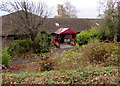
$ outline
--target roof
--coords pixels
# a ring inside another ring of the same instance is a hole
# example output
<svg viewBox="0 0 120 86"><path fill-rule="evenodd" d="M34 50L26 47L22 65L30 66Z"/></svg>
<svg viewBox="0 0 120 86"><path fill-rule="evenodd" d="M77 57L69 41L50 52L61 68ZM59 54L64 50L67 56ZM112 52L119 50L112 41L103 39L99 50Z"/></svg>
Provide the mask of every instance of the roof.
<svg viewBox="0 0 120 86"><path fill-rule="evenodd" d="M24 13L25 15L25 11L18 11L7 15L5 15L1 17L0 18L1 20L2 18L2 36L4 36L8 35L6 36L11 35L23 35L23 32L26 32L26 29L24 27L22 22L23 22L21 18L22 17L18 15L22 15L23 19L25 17ZM36 14L29 13L30 16L32 14L32 17L35 19L33 21L38 21L36 19L38 19L36 18L40 16L34 15Z"/></svg>
<svg viewBox="0 0 120 86"><path fill-rule="evenodd" d="M75 33L76 33L76 32L69 28L59 28L56 32L55 30L55 34L65 34L72 33L70 34Z"/></svg>
<svg viewBox="0 0 120 86"><path fill-rule="evenodd" d="M70 28L76 32L79 32L83 30L87 30L91 28L91 27L96 25L96 23L97 23L101 20L99 19L88 19L74 18L50 18L46 19L46 20L43 27L44 28L52 33L54 32L59 28ZM58 25L60 26L56 26L56 23L60 24Z"/></svg>
<svg viewBox="0 0 120 86"><path fill-rule="evenodd" d="M40 30L45 29L52 33L54 33L54 32L58 30L56 29L63 28L70 28L76 32L79 32L83 30L87 30L91 28L91 26L93 26L101 20L99 19L89 19L73 18L47 18L44 23L44 24L40 29ZM19 26L21 25L19 24L22 24L20 19L16 17L15 13L14 13L0 17L1 20L2 18L2 26L0 23L0 27L2 27L2 36L9 35L14 35L18 33L19 31L19 34L23 34L23 32L24 28ZM56 26L56 23L60 24L58 25L60 26Z"/></svg>

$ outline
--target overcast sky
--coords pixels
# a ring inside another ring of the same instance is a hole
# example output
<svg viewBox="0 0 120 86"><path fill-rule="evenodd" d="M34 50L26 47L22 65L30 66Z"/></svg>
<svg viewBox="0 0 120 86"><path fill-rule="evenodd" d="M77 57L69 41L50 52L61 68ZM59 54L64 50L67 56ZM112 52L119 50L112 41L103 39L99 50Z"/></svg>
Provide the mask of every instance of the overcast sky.
<svg viewBox="0 0 120 86"><path fill-rule="evenodd" d="M79 18L97 18L99 12L98 11L99 3L97 3L101 0L67 0L74 6L77 8L78 12L78 14L77 14ZM57 4L63 4L64 2L65 1L66 1L66 0L42 0L43 1L47 4L50 9L52 9L52 13L55 14L52 16L57 15L57 11L56 10ZM2 12L0 12L0 16L5 15L8 13ZM36 2L40 0L34 0L32 1L36 1ZM1 1L3 0L0 0Z"/></svg>

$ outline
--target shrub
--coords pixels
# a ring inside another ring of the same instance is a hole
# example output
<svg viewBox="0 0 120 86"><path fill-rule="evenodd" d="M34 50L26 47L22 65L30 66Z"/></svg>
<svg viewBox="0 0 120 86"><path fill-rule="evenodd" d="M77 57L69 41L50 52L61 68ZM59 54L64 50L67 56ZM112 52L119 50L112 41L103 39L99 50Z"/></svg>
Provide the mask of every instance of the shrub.
<svg viewBox="0 0 120 86"><path fill-rule="evenodd" d="M9 67L10 63L10 56L7 50L8 50L8 47L5 47L2 52L2 64L6 66L7 67Z"/></svg>
<svg viewBox="0 0 120 86"><path fill-rule="evenodd" d="M106 33L104 29L100 29L99 32L98 37L99 39L105 41L103 40L107 40L108 36L107 37Z"/></svg>
<svg viewBox="0 0 120 86"><path fill-rule="evenodd" d="M94 38L92 39L98 38L99 32L100 31L95 28L93 28L89 30L89 34L90 38Z"/></svg>
<svg viewBox="0 0 120 86"><path fill-rule="evenodd" d="M108 62L113 61L115 64L118 59L117 60L118 57L114 56L119 54L118 50L119 52L118 44L114 43L107 43L96 41L94 41L92 42L87 45L81 48L83 49L81 50L85 58L90 58L88 59L92 62L98 62L96 63L101 62L106 62L104 61Z"/></svg>
<svg viewBox="0 0 120 86"><path fill-rule="evenodd" d="M77 39L77 43L80 45L86 44L91 40L95 39L99 39L99 31L97 29L93 28L88 31L83 31L76 35L78 36L76 37Z"/></svg>
<svg viewBox="0 0 120 86"><path fill-rule="evenodd" d="M77 42L79 45L86 44L87 44L90 38L89 33L90 32L85 31L81 31L83 32L79 32L81 33L76 35L78 36L75 38L77 38Z"/></svg>
<svg viewBox="0 0 120 86"><path fill-rule="evenodd" d="M11 43L8 49L9 54L12 56L16 55L17 53L29 51L31 50L32 42L30 39L25 39L27 40L16 40Z"/></svg>
<svg viewBox="0 0 120 86"><path fill-rule="evenodd" d="M50 51L50 47L51 41L50 33L48 31L42 30L44 31L40 31L37 35L34 42L33 49L36 53L38 53L42 52L42 53Z"/></svg>
<svg viewBox="0 0 120 86"><path fill-rule="evenodd" d="M54 70L54 66L56 62L56 59L48 57L43 57L42 56L40 65L41 71L47 71Z"/></svg>
<svg viewBox="0 0 120 86"><path fill-rule="evenodd" d="M88 61L83 62L83 58L84 59L81 53L77 53L77 52L70 50L66 50L68 51L64 51L61 55L56 55L56 57L54 57L56 60L56 65L54 67L55 69L62 70L66 70L75 69L81 66L84 66L89 64L85 63ZM85 64L86 65L84 65L84 64Z"/></svg>

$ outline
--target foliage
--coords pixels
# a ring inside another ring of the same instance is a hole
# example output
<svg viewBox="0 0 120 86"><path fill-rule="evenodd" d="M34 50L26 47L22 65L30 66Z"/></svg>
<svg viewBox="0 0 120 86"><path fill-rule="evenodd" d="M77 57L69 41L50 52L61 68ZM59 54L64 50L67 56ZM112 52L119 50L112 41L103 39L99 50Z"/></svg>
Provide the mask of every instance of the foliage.
<svg viewBox="0 0 120 86"><path fill-rule="evenodd" d="M14 16L11 16L10 21L14 23L10 23L15 27L10 27L14 29L10 29L8 30L16 33L14 34L20 33L18 34L23 34L23 33L31 38L32 42L33 41L39 30L43 24L46 18L49 16L50 12L49 12L47 7L45 3L43 1L33 2L35 1L21 0L14 0L13 2L9 1L3 1L0 5L0 10L10 13L14 13ZM38 15L35 15L36 14Z"/></svg>
<svg viewBox="0 0 120 86"><path fill-rule="evenodd" d="M118 75L116 75L118 71L117 69L110 66L101 68L97 68L93 66L89 66L85 68L81 68L81 67L75 70L59 70L59 71L57 70L41 72L36 72L38 73L31 71L33 72L26 72L14 73L10 74L12 73L2 73L3 78L3 82L4 84L8 83L13 84L110 84L117 83L113 80L115 79L114 77Z"/></svg>
<svg viewBox="0 0 120 86"><path fill-rule="evenodd" d="M117 26L117 24L118 26L117 21L110 19L112 18L106 17L108 18L103 19L100 24L99 29L100 27L100 39L103 40L109 40L113 41L115 36L116 36L116 32Z"/></svg>
<svg viewBox="0 0 120 86"><path fill-rule="evenodd" d="M79 44L76 44L75 47L75 49L79 49L80 45L79 47Z"/></svg>
<svg viewBox="0 0 120 86"><path fill-rule="evenodd" d="M36 54L32 54L32 57L35 58L40 58L40 56Z"/></svg>
<svg viewBox="0 0 120 86"><path fill-rule="evenodd" d="M104 41L108 39L108 35L106 34L105 29L100 29L99 31L99 35L98 36L99 40L100 40Z"/></svg>
<svg viewBox="0 0 120 86"><path fill-rule="evenodd" d="M35 58L45 57L47 54L45 53L41 53L39 54L32 54L32 57Z"/></svg>
<svg viewBox="0 0 120 86"><path fill-rule="evenodd" d="M106 0L105 2L101 2L101 4L100 5L105 7L101 8L103 7L100 8L104 9L104 15L100 17L102 17L102 19L100 23L99 27L102 31L101 32L101 39L103 40L107 40L105 39L110 40L119 41L120 36L119 33L120 29L119 25L120 25L119 19L120 19L119 13L120 11L118 10L119 4L118 6L118 2L114 2L113 0L109 1Z"/></svg>
<svg viewBox="0 0 120 86"><path fill-rule="evenodd" d="M93 39L97 39L95 38L99 39L98 35L99 37L99 30L96 29L98 28L91 28L89 31L90 38Z"/></svg>
<svg viewBox="0 0 120 86"><path fill-rule="evenodd" d="M88 33L90 32L85 31L81 31L83 32L79 32L81 33L76 35L78 36L75 38L77 38L77 42L79 45L86 44L87 44L90 38L88 37L90 37Z"/></svg>
<svg viewBox="0 0 120 86"><path fill-rule="evenodd" d="M92 42L87 45L81 48L83 49L81 50L84 56L84 58L90 58L88 59L92 62L97 62L98 63L102 61L103 62L108 62L108 60L110 64L111 60L114 64L117 64L118 60L119 50L118 44L114 43L107 43L96 41L94 41Z"/></svg>
<svg viewBox="0 0 120 86"><path fill-rule="evenodd" d="M95 39L98 38L99 34L98 30L94 28L93 28L88 31L82 31L78 34L77 35L76 40L77 38L77 43L80 45L87 44L91 39Z"/></svg>
<svg viewBox="0 0 120 86"><path fill-rule="evenodd" d="M67 50L65 51L60 55L55 56L57 57L53 57L56 59L56 63L55 61L56 65L54 65L54 68L60 70L64 69L62 70L67 69L69 70L70 69L75 69L81 66L83 66L87 65L87 63L82 61L84 59L81 53L70 50ZM62 58L61 59L61 57L62 57Z"/></svg>
<svg viewBox="0 0 120 86"><path fill-rule="evenodd" d="M8 52L7 49L8 51L8 47L5 47L2 52L2 64L6 66L7 67L11 66L10 65L10 57L11 57Z"/></svg>
<svg viewBox="0 0 120 86"><path fill-rule="evenodd" d="M29 51L31 50L32 42L30 39L27 39L23 40L16 40L11 43L8 49L8 51L11 56L15 56L17 53Z"/></svg>
<svg viewBox="0 0 120 86"><path fill-rule="evenodd" d="M42 53L50 51L51 37L49 32L45 30L43 30L39 32L36 37L34 42L33 49L36 53L41 53L42 51Z"/></svg>
<svg viewBox="0 0 120 86"><path fill-rule="evenodd" d="M12 73L8 72L2 73L3 80L3 84L114 84L112 83L116 84L117 83L116 78L118 75L118 65L111 65L114 64L118 64L117 62L120 50L117 42L115 43L111 43L99 42L99 40L95 41L95 40L92 41L88 43L90 44L81 46L80 47L79 49L73 49L64 51L61 55L57 55L57 56L53 58L44 56L42 57L41 57L40 61L33 63L26 64L24 64L24 66L27 70L28 71L24 71L20 69L22 71L19 73ZM30 71L30 68L29 71L26 67L26 65L29 69L28 65L31 66L31 64L32 64L32 67L35 67L35 68ZM33 56L38 57L40 56L37 54L33 54ZM95 64L99 61L102 64ZM107 63L107 65L102 65L105 63ZM37 64L35 65L33 66L33 64ZM37 65L38 68L36 68ZM96 63L94 63L95 61Z"/></svg>
<svg viewBox="0 0 120 86"><path fill-rule="evenodd" d="M54 66L56 62L55 63L55 59L48 57L44 57L40 59L42 60L41 61L40 65L41 71L47 71L54 70Z"/></svg>
<svg viewBox="0 0 120 86"><path fill-rule="evenodd" d="M64 51L63 53L68 54L75 54L75 52L71 50L66 50L68 51Z"/></svg>

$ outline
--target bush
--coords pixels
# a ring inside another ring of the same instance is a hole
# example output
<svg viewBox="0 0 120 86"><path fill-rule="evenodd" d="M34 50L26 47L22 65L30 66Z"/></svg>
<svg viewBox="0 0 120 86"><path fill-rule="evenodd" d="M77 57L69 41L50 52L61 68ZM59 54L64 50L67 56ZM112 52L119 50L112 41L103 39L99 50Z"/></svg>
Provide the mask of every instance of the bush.
<svg viewBox="0 0 120 86"><path fill-rule="evenodd" d="M108 35L107 37L106 33L104 29L100 29L99 32L98 38L101 40L103 40L103 41L108 39Z"/></svg>
<svg viewBox="0 0 120 86"><path fill-rule="evenodd" d="M54 58L56 59L56 63L55 61L56 65L54 65L54 68L58 70L69 70L74 69L72 70L79 68L77 67L88 65L87 62L88 61L84 61L83 63L83 59L84 59L81 53L71 50L67 50L65 51L60 55L56 55Z"/></svg>
<svg viewBox="0 0 120 86"><path fill-rule="evenodd" d="M99 32L100 31L95 28L93 28L89 30L89 34L91 38L96 39L94 38L98 38Z"/></svg>
<svg viewBox="0 0 120 86"><path fill-rule="evenodd" d="M17 53L26 52L31 50L32 42L30 39L25 39L27 40L16 40L11 43L8 49L9 54L12 56L16 55Z"/></svg>
<svg viewBox="0 0 120 86"><path fill-rule="evenodd" d="M93 28L88 31L83 31L76 35L78 36L76 37L77 39L77 43L80 45L87 44L89 41L94 39L98 39L99 33L97 29Z"/></svg>
<svg viewBox="0 0 120 86"><path fill-rule="evenodd" d="M100 29L100 38L101 40L106 40L106 39L112 41L116 40L116 41L119 41L119 34L118 34L120 30L119 30L119 26L118 25L119 25L119 22L118 21L119 19L118 20L115 18L113 19L112 16L111 16L110 15L108 16L108 13L107 16L105 17L100 21L100 25L99 26L98 29ZM106 12L107 13L107 12ZM114 16L115 17L115 16Z"/></svg>
<svg viewBox="0 0 120 86"><path fill-rule="evenodd" d="M82 31L82 32L79 33L81 34L77 34L76 39L77 37L77 42L79 45L86 44L87 44L90 38L89 34L90 33L86 31Z"/></svg>
<svg viewBox="0 0 120 86"><path fill-rule="evenodd" d="M6 66L7 67L9 67L10 63L10 56L7 50L8 50L8 47L5 47L2 52L2 64Z"/></svg>
<svg viewBox="0 0 120 86"><path fill-rule="evenodd" d="M40 65L41 71L47 71L54 70L54 66L56 62L56 59L48 57L43 57L42 56Z"/></svg>
<svg viewBox="0 0 120 86"><path fill-rule="evenodd" d="M118 60L118 59L117 55L118 57L119 51L118 44L114 43L107 43L96 41L94 41L92 42L87 45L81 48L83 49L81 50L85 58L90 58L88 59L92 62L98 62L96 63L103 62L109 62L110 64L111 61L115 63L116 65Z"/></svg>
<svg viewBox="0 0 120 86"><path fill-rule="evenodd" d="M33 50L37 53L43 52L42 53L50 51L50 47L51 41L50 33L48 31L42 30L44 31L40 31L37 35L34 42L33 46Z"/></svg>

